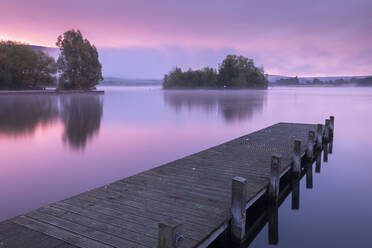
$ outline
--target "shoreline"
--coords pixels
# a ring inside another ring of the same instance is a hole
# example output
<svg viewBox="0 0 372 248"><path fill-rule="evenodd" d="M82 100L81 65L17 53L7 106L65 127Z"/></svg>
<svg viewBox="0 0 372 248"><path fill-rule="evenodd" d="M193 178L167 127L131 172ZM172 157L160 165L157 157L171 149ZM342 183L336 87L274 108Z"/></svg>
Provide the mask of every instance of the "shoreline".
<svg viewBox="0 0 372 248"><path fill-rule="evenodd" d="M3 95L22 95L37 94L41 95L46 94L91 94L104 94L104 91L102 90L57 90L59 91L53 90L0 90L0 96Z"/></svg>

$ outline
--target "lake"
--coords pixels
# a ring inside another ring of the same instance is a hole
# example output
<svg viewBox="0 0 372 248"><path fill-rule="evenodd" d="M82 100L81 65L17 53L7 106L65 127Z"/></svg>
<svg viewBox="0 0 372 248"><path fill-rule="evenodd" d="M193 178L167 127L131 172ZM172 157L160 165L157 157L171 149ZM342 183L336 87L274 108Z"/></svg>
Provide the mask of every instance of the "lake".
<svg viewBox="0 0 372 248"><path fill-rule="evenodd" d="M332 153L327 163L322 164L321 173L313 173L313 189L307 189L304 178L300 183L300 209L291 211L291 196L286 199L278 210L279 231L278 247L318 247L368 247L371 242L369 236L372 219L372 88L360 88L306 87L300 88L278 87L263 91L255 90L229 91L201 90L191 91L164 91L157 87L103 87L105 95L14 95L0 96L0 154L1 160L0 183L0 221L134 174L230 140L279 122L323 123L330 115L335 115L335 134ZM268 226L267 223L248 247L264 247L268 245Z"/></svg>

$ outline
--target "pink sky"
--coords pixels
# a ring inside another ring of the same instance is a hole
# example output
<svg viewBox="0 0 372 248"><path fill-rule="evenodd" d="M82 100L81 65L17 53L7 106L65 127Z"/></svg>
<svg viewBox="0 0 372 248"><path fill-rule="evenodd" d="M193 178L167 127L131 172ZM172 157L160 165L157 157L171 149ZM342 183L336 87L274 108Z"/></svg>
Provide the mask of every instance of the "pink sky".
<svg viewBox="0 0 372 248"><path fill-rule="evenodd" d="M234 1L210 0L159 0L155 1L143 0L130 1L108 0L67 0L63 1L45 0L1 0L0 5L0 39L9 39L25 41L34 44L53 46L58 35L71 28L79 28L87 38L99 48L106 76L141 77L160 77L174 66L198 68L205 65L216 67L218 62L228 53L235 53L254 58L258 65L264 65L267 73L274 74L308 76L341 75L372 75L372 0L316 0L310 1L288 0L238 0ZM143 66L152 68L143 72Z"/></svg>

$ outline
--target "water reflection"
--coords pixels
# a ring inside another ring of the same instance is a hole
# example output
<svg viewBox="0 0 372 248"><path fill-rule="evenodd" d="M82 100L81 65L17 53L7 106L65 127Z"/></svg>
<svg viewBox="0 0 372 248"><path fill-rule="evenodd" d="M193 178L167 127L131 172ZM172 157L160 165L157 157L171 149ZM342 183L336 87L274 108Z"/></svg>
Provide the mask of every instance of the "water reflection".
<svg viewBox="0 0 372 248"><path fill-rule="evenodd" d="M261 112L266 101L267 96L267 92L258 90L250 91L216 91L212 90L208 91L194 91L170 90L163 93L165 103L173 108L177 113L183 109L194 110L201 110L208 113L212 112L216 112L224 118L224 120L228 122L248 120L257 112Z"/></svg>
<svg viewBox="0 0 372 248"><path fill-rule="evenodd" d="M94 136L99 131L103 110L103 101L101 96L96 95L73 94L69 95L60 95L62 96L52 95L8 95L0 97L0 135L4 136L17 137L29 136L34 134L36 129L39 125L44 126L60 120L64 125L64 129L63 140L68 143L71 148L76 149L84 148L88 140Z"/></svg>
<svg viewBox="0 0 372 248"><path fill-rule="evenodd" d="M81 95L77 96L73 95L66 96L61 96L61 104L62 108L61 115L64 125L64 130L63 139L66 143L66 140L70 146L75 149L84 148L88 140L98 133L100 126L103 110L103 103L102 99L97 96L87 95Z"/></svg>
<svg viewBox="0 0 372 248"><path fill-rule="evenodd" d="M54 122L58 117L59 112L58 103L56 100L55 96L28 95L20 96L5 95L0 97L0 134L10 136L19 136L32 135L38 125L45 125Z"/></svg>

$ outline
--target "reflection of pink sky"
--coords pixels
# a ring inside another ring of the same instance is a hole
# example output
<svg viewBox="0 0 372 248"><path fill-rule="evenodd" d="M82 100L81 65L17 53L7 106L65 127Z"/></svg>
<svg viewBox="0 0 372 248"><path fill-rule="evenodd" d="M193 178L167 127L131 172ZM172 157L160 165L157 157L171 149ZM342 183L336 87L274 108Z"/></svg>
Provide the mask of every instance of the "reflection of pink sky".
<svg viewBox="0 0 372 248"><path fill-rule="evenodd" d="M116 48L124 50L130 48L151 48L168 53L173 53L167 48L176 47L193 51L207 49L211 54L227 50L243 54L254 58L272 74L280 74L309 76L314 75L348 75L371 74L372 63L371 59L372 25L370 15L372 5L371 1L355 1L337 0L296 1L292 0L280 1L236 1L232 3L228 1L102 1L49 1L43 0L35 1L18 0L0 4L0 15L3 19L0 23L0 38L21 40L35 44L53 46L58 35L71 28L80 28L86 36L90 40L100 48ZM206 59L200 58L202 64L211 64ZM165 69L158 70L159 77L164 73ZM134 59L135 55L125 58L129 61ZM196 66L195 61L186 66Z"/></svg>

